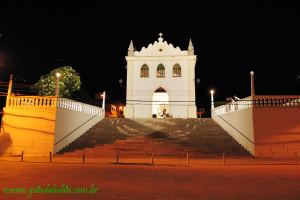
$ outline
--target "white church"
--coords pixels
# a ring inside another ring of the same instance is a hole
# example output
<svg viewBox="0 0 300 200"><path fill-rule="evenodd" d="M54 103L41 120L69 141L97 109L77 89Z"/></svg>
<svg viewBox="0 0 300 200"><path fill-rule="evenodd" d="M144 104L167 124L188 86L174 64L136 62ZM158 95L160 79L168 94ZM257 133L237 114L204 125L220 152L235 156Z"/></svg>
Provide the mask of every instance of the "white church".
<svg viewBox="0 0 300 200"><path fill-rule="evenodd" d="M189 41L188 50L182 50L178 47L175 48L171 43L169 43L162 38L161 32L157 41L147 47L143 47L140 51L135 51L132 40L130 43L128 50L128 55L125 57L127 62L127 74L126 97L125 118L163 118L167 117L178 118L197 118L197 111L195 103L195 72L196 56L194 53L194 48L191 40Z"/></svg>

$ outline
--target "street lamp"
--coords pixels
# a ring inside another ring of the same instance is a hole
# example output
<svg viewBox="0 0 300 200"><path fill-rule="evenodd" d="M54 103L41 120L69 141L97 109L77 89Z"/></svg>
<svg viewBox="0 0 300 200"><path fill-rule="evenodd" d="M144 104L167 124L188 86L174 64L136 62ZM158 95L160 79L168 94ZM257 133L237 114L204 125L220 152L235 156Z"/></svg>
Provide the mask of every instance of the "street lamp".
<svg viewBox="0 0 300 200"><path fill-rule="evenodd" d="M255 97L255 93L254 78L254 71L250 71L251 83L251 96L253 101L254 95Z"/></svg>
<svg viewBox="0 0 300 200"><path fill-rule="evenodd" d="M56 81L56 85L55 96L58 97L59 97L59 79L61 75L59 72L57 72L55 73Z"/></svg>
<svg viewBox="0 0 300 200"><path fill-rule="evenodd" d="M214 96L213 96L215 91L212 89L211 91L210 89L211 99L211 110L215 109L214 108Z"/></svg>
<svg viewBox="0 0 300 200"><path fill-rule="evenodd" d="M105 104L106 92L105 91L101 94L102 102L102 108L105 114Z"/></svg>

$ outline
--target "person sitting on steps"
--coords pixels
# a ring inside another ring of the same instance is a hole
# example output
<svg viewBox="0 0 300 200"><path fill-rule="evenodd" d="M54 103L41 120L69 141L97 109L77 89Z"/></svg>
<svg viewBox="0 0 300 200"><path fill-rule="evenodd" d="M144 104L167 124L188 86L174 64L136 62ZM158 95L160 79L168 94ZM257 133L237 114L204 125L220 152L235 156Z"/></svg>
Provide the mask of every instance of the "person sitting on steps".
<svg viewBox="0 0 300 200"><path fill-rule="evenodd" d="M166 109L164 107L163 112L161 116L163 117L167 117Z"/></svg>

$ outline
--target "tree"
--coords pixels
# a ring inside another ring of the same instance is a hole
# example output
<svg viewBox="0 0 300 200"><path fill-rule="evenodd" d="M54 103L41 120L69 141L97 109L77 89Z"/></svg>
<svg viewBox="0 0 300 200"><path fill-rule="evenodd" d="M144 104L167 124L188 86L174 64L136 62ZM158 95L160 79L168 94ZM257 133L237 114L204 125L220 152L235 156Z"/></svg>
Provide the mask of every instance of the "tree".
<svg viewBox="0 0 300 200"><path fill-rule="evenodd" d="M71 67L69 66L65 66L52 70L49 74L45 75L42 75L39 80L35 85L36 90L37 90L39 95L52 96L56 95L55 94L56 84L56 79L55 75L58 71L61 75L59 79L59 96L61 97L70 98L74 92L80 90L81 84L80 78L79 74Z"/></svg>

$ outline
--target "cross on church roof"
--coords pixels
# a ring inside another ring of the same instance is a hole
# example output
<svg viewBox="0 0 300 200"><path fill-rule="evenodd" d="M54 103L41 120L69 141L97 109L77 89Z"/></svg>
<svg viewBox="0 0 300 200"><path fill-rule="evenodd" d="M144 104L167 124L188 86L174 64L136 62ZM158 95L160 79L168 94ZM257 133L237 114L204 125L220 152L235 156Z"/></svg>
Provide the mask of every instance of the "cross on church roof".
<svg viewBox="0 0 300 200"><path fill-rule="evenodd" d="M162 33L157 34L159 35L158 41L161 43L163 42L162 34L163 35Z"/></svg>

